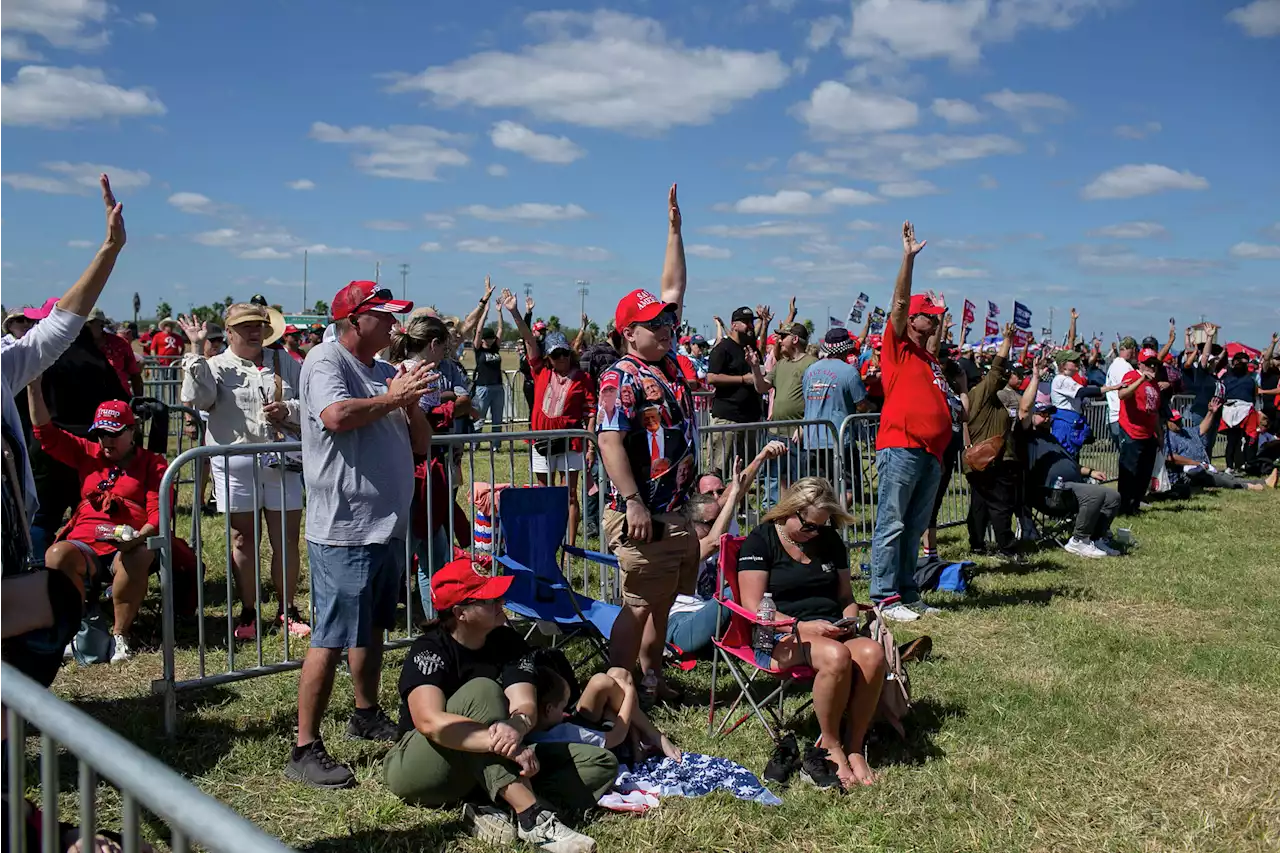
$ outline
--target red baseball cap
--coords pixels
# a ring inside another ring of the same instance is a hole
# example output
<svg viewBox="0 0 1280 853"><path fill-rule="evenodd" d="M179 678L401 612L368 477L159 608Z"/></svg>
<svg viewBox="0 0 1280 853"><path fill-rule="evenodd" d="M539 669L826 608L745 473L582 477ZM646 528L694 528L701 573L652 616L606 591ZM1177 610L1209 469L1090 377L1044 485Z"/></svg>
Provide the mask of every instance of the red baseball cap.
<svg viewBox="0 0 1280 853"><path fill-rule="evenodd" d="M298 334L302 331L298 327L292 324L287 324L284 329L282 335Z"/></svg>
<svg viewBox="0 0 1280 853"><path fill-rule="evenodd" d="M928 294L912 294L909 305L909 315L921 314L934 315L944 315L946 308L936 305Z"/></svg>
<svg viewBox="0 0 1280 853"><path fill-rule="evenodd" d="M623 330L636 323L651 321L665 311L675 312L677 308L676 304L666 303L646 289L635 289L620 300L615 311L615 327L619 330Z"/></svg>
<svg viewBox="0 0 1280 853"><path fill-rule="evenodd" d="M1156 350L1149 348L1145 348L1140 351L1138 358L1139 363L1145 363L1149 361L1153 361L1159 363L1159 355Z"/></svg>
<svg viewBox="0 0 1280 853"><path fill-rule="evenodd" d="M97 409L89 433L100 431L117 434L136 425L136 420L129 403L118 400L112 400L101 403Z"/></svg>
<svg viewBox="0 0 1280 853"><path fill-rule="evenodd" d="M538 320L534 322L532 327L532 331L537 332L543 331L547 329L547 323L542 320Z"/></svg>
<svg viewBox="0 0 1280 853"><path fill-rule="evenodd" d="M35 321L42 320L48 317L58 302L59 297L55 296L46 300L39 308L29 307L23 309L23 314L27 319Z"/></svg>
<svg viewBox="0 0 1280 853"><path fill-rule="evenodd" d="M506 594L514 579L512 575L491 576L481 573L478 565L468 558L453 560L433 573L431 581L431 603L438 610L447 610L467 600L490 600L500 598Z"/></svg>
<svg viewBox="0 0 1280 853"><path fill-rule="evenodd" d="M335 320L341 320L355 314L376 311L387 313L406 313L413 309L412 301L395 300L391 291L372 281L352 281L335 295L332 304L332 315Z"/></svg>

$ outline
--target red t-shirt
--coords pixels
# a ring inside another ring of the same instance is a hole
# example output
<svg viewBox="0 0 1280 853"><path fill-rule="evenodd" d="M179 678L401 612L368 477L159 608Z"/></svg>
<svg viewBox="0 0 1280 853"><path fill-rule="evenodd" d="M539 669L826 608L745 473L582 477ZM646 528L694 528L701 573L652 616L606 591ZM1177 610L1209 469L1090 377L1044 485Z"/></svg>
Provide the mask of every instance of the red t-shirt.
<svg viewBox="0 0 1280 853"><path fill-rule="evenodd" d="M677 354L677 362L686 381L692 389L698 387L700 384L695 366L690 358L682 354Z"/></svg>
<svg viewBox="0 0 1280 853"><path fill-rule="evenodd" d="M96 527L100 524L128 524L139 531L145 524L159 525L159 488L168 463L162 455L137 447L128 463L122 467L104 458L100 444L72 435L51 423L34 427L34 434L46 453L58 461L75 469L81 482L80 493L81 501L73 510L66 538L87 543L97 554L105 555L117 550L116 543L96 540ZM98 486L112 478L112 471L118 469L119 473L110 489L103 490ZM108 507L104 502L108 492L112 498Z"/></svg>
<svg viewBox="0 0 1280 853"><path fill-rule="evenodd" d="M183 353L183 343L181 338L167 332L161 331L152 336L151 351L159 359L159 363L165 365L171 364L175 358Z"/></svg>
<svg viewBox="0 0 1280 853"><path fill-rule="evenodd" d="M534 398L531 416L531 430L564 430L584 428L588 414L595 408L595 397L589 375L578 368L573 368L567 376L562 377L553 370L542 357L529 361L534 381ZM581 452L584 448L581 440L576 439L571 442L572 451Z"/></svg>
<svg viewBox="0 0 1280 853"><path fill-rule="evenodd" d="M1152 382L1146 379L1131 397L1120 401L1119 421L1126 434L1135 439L1147 439L1155 437L1158 426L1158 417L1160 401L1159 388ZM1127 386L1142 377L1138 370L1131 370L1121 380Z"/></svg>
<svg viewBox="0 0 1280 853"><path fill-rule="evenodd" d="M898 340L891 323L886 323L880 354L884 399L877 439L877 450L889 448L924 448L940 460L952 437L952 419L943 389L946 383L939 364L932 354L905 338Z"/></svg>
<svg viewBox="0 0 1280 853"><path fill-rule="evenodd" d="M113 334L105 334L99 347L107 360L115 370L119 378L125 394L131 394L130 378L141 373L140 365L130 344L122 338Z"/></svg>

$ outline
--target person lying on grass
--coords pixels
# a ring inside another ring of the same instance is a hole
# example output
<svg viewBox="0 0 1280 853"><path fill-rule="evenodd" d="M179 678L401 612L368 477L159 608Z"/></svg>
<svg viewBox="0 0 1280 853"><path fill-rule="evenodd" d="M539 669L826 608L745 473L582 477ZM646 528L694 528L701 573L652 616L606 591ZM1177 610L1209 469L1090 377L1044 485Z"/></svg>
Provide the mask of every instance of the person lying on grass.
<svg viewBox="0 0 1280 853"><path fill-rule="evenodd" d="M536 677L538 712L534 730L525 738L531 743L583 743L616 750L629 744L636 762L649 753L659 753L678 762L682 753L667 737L653 726L639 706L637 691L631 673L616 666L603 673L595 673L586 684L572 714L566 712L572 697L569 682L548 665L537 666Z"/></svg>
<svg viewBox="0 0 1280 853"><path fill-rule="evenodd" d="M776 603L776 620L798 620L776 636L772 653L756 650L756 666L776 671L806 665L817 672L813 685L814 706L821 733L822 748L815 747L801 765L802 778L819 787L838 787L847 790L876 780L863 755L865 736L876 709L888 666L882 647L869 638L854 636L855 628L832 624L859 615L851 587L848 553L838 530L853 520L842 507L829 481L808 476L793 484L745 540L739 553L738 576L743 608L756 612L765 593L770 593Z"/></svg>
<svg viewBox="0 0 1280 853"><path fill-rule="evenodd" d="M614 783L619 761L608 749L581 743L527 743L537 712L533 651L508 623L502 605L513 576L489 577L467 558L450 562L433 574L430 597L439 619L427 624L406 655L400 678L401 738L384 759L385 785L408 803L433 807L457 804L476 792L505 809L467 804L463 814L473 834L490 843L512 843L518 838L551 853L589 853L596 849L594 840L563 825L554 809L589 810ZM515 814L514 826L506 810Z"/></svg>

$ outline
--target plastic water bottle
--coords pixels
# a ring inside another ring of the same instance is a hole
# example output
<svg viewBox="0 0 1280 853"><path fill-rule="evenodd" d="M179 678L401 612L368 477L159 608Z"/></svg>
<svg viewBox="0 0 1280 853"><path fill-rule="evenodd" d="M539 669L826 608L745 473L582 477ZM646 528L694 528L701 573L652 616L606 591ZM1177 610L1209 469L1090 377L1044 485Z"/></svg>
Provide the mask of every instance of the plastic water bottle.
<svg viewBox="0 0 1280 853"><path fill-rule="evenodd" d="M1064 477L1060 476L1055 479L1053 486L1054 490L1063 490L1065 487L1065 482Z"/></svg>
<svg viewBox="0 0 1280 853"><path fill-rule="evenodd" d="M100 524L96 526L95 540L102 541L130 542L138 538L137 530L126 524L117 525L107 524Z"/></svg>
<svg viewBox="0 0 1280 853"><path fill-rule="evenodd" d="M775 645L775 628L770 625L756 625L754 629L753 648L758 651L766 653L771 653ZM756 614L757 620L764 622L774 622L776 615L776 606L771 594L766 592L761 601Z"/></svg>

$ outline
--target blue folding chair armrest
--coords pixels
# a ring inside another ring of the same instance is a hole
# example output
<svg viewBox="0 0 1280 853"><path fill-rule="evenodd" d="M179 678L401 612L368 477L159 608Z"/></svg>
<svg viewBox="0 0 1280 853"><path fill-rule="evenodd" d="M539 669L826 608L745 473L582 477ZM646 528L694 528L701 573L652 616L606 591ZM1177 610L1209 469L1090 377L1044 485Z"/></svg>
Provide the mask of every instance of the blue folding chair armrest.
<svg viewBox="0 0 1280 853"><path fill-rule="evenodd" d="M596 563L611 566L616 568L620 566L615 555L584 549L569 545L562 545L562 551L566 554L589 560Z"/></svg>

